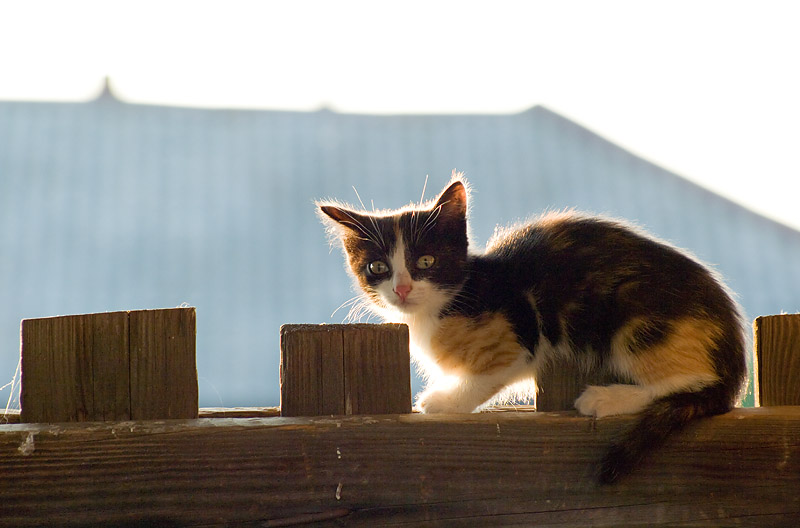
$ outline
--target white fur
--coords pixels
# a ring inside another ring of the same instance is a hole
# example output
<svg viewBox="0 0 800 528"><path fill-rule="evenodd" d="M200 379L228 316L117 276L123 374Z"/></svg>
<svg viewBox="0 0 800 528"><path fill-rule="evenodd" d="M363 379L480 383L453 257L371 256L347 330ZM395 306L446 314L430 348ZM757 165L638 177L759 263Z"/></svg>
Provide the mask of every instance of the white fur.
<svg viewBox="0 0 800 528"><path fill-rule="evenodd" d="M633 385L619 384L607 386L588 386L575 402L575 407L581 414L601 418L606 416L630 414L638 413L655 400L674 393L688 391L697 391L718 381L717 375L697 374L671 376L656 383L651 383L644 385ZM615 372L625 375L635 370L631 364L632 356L626 348L613 347L611 358L611 367Z"/></svg>
<svg viewBox="0 0 800 528"><path fill-rule="evenodd" d="M505 368L496 370L489 374L475 375L469 375L456 379L450 378L448 383L443 381L435 383L418 396L416 407L421 411L428 414L449 413L469 413L476 410L506 388L524 378L529 369L526 363L526 351L520 347L520 353L516 361Z"/></svg>
<svg viewBox="0 0 800 528"><path fill-rule="evenodd" d="M681 375L664 379L658 383L645 385L631 385L619 384L607 386L588 386L575 402L575 407L581 414L599 418L615 415L634 414L641 411L656 399L678 392L691 391L696 391L717 381L716 377L696 375Z"/></svg>
<svg viewBox="0 0 800 528"><path fill-rule="evenodd" d="M422 285L430 288L426 293L424 307L415 312L402 314L399 321L409 324L414 359L421 368L427 380L427 388L417 398L416 408L425 413L470 413L495 402L506 401L510 398L523 399L535 399L536 387L535 380L540 369L554 356L561 356L569 354L561 347L553 347L542 337L541 350L530 362L528 351L520 345L517 360L508 367L486 374L457 377L442 372L427 352L430 348L432 337L439 328L439 313L452 299L453 294L443 291L421 280Z"/></svg>
<svg viewBox="0 0 800 528"><path fill-rule="evenodd" d="M428 354L433 336L439 329L439 313L453 298L454 292L447 291L427 280L413 280L406 264L406 242L396 228L397 241L395 249L388 257L392 275L376 287L387 308L380 313L386 321L408 323L413 357L427 381L427 388L417 397L417 408L426 413L471 413L496 397L502 397L510 386L526 381L528 394L535 391L535 384L529 383L535 376L541 361L531 363L527 360L528 352L520 345L518 359L511 365L488 374L457 377L443 373ZM404 302L394 291L398 284L410 284L412 288Z"/></svg>
<svg viewBox="0 0 800 528"><path fill-rule="evenodd" d="M575 402L575 407L581 414L600 418L608 416L626 414L634 414L645 408L653 399L651 392L644 386L618 384L606 386L588 386Z"/></svg>
<svg viewBox="0 0 800 528"><path fill-rule="evenodd" d="M414 291L412 278L406 266L406 246L398 227L395 232L397 242L395 250L390 259L390 265L393 271L391 284L393 293L395 288L399 285L406 285L411 284L412 288L411 294ZM395 300L399 302L399 296L395 295ZM402 308L402 304L398 305Z"/></svg>
<svg viewBox="0 0 800 528"><path fill-rule="evenodd" d="M420 367L423 376L431 382L441 377L442 373L428 353L433 335L438 331L440 324L438 315L441 311L452 299L452 294L443 291L428 280L413 281L412 290L403 307L394 306L394 310L385 312L383 317L388 321L408 324L412 356L416 363Z"/></svg>
<svg viewBox="0 0 800 528"><path fill-rule="evenodd" d="M442 378L442 373L426 352L430 349L431 338L439 328L439 313L453 299L453 294L442 290L435 284L427 280L413 281L406 266L406 242L397 230L397 244L393 253L389 257L389 264L392 270L392 276L386 279L375 288L383 300L385 308L381 309L371 306L386 322L406 323L409 327L412 357L420 368L424 377L430 381ZM394 291L397 284L410 282L412 287L404 303Z"/></svg>

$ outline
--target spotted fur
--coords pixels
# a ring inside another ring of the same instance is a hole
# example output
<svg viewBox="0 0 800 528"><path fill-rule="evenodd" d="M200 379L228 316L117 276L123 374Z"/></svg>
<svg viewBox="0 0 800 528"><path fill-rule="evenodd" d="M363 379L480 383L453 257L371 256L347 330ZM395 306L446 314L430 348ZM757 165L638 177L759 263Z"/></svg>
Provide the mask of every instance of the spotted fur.
<svg viewBox="0 0 800 528"><path fill-rule="evenodd" d="M468 188L459 174L435 201L386 212L366 212L329 202L319 204L320 215L344 249L350 270L370 307L390 322L408 322L417 360L427 369L431 382L417 398L417 408L425 413L473 412L514 383L535 379L542 367L555 357L566 357L590 369L605 369L625 382L605 387L588 386L574 404L580 413L600 418L620 414L639 414L634 426L611 446L600 466L599 480L611 483L634 467L669 434L697 418L726 412L736 403L746 375L744 330L738 307L717 276L691 256L624 223L572 212L547 214L529 223L497 231L482 254L469 253L467 217Z"/></svg>

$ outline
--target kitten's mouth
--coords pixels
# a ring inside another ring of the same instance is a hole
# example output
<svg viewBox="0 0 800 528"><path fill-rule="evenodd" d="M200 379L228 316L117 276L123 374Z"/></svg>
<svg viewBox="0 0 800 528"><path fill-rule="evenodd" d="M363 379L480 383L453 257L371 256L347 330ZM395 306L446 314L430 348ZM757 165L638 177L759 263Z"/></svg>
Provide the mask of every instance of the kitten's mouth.
<svg viewBox="0 0 800 528"><path fill-rule="evenodd" d="M408 297L404 299L395 298L387 302L389 305L401 311L408 312L414 311L419 307L419 303L413 299Z"/></svg>

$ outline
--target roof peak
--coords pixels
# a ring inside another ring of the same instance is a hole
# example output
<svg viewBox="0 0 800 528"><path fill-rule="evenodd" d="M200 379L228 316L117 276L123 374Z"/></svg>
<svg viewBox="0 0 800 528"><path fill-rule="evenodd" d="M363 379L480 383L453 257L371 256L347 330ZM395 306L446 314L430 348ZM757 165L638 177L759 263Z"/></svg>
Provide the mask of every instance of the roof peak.
<svg viewBox="0 0 800 528"><path fill-rule="evenodd" d="M118 97L115 95L111 85L110 76L105 76L103 80L103 84L101 90L94 100L95 102L104 101L119 101Z"/></svg>

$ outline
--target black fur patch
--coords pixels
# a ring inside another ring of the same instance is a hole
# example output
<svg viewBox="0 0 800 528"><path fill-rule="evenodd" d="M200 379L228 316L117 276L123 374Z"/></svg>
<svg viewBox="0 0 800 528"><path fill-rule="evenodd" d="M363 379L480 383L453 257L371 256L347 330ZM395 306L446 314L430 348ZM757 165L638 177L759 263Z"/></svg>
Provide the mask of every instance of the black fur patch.
<svg viewBox="0 0 800 528"><path fill-rule="evenodd" d="M466 219L448 215L447 209L435 209L403 213L400 217L399 226L406 248L406 266L414 280L426 279L448 288L457 288L463 283L467 256L468 241L466 234ZM435 260L434 265L427 269L418 269L416 264L418 259L426 255L434 256Z"/></svg>

